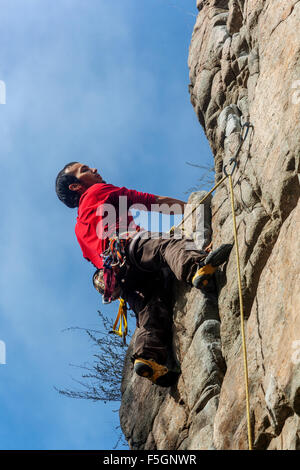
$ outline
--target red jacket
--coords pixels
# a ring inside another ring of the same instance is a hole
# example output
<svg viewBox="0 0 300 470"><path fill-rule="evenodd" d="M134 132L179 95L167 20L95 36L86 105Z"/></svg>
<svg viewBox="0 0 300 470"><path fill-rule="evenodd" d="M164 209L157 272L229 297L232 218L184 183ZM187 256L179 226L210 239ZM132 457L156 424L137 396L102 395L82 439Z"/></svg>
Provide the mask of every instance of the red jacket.
<svg viewBox="0 0 300 470"><path fill-rule="evenodd" d="M97 183L88 188L82 195L79 202L77 221L75 228L76 236L82 250L84 258L93 263L95 267L102 268L103 264L103 260L100 254L107 248L109 236L118 233L129 231L133 231L140 228L134 222L131 212L128 209L134 204L140 203L144 205L147 210L151 210L151 205L157 203L156 197L151 194L130 190L124 187L120 188L107 183ZM120 196L127 197L122 199L120 204ZM110 206L103 206L108 203ZM105 209L110 209L108 213Z"/></svg>

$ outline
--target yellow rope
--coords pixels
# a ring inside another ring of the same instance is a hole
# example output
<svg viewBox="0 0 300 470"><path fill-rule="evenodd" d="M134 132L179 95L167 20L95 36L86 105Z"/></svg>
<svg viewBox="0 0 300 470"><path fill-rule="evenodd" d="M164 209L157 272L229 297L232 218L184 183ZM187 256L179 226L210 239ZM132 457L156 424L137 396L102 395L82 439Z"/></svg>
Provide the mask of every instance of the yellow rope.
<svg viewBox="0 0 300 470"><path fill-rule="evenodd" d="M246 402L247 420L248 436L248 442L249 450L252 450L252 434L251 430L250 409L249 394L248 371L247 354L245 334L244 321L244 314L242 293L242 289L240 269L240 263L238 242L235 212L234 205L234 195L233 188L232 177L229 173L229 182L231 201L231 205L233 221L233 225L235 245L238 279L239 298L240 306L241 331L242 337L243 356L244 366L244 376L245 382Z"/></svg>
<svg viewBox="0 0 300 470"><path fill-rule="evenodd" d="M234 206L234 196L232 178L232 174L225 174L225 176L204 196L196 207L175 227L171 228L170 232L180 227L180 225L184 223L189 216L191 216L198 206L204 202L208 196L228 178L229 178L230 195L231 199L231 204L233 223L233 228L235 244L236 258L238 278L239 301L240 305L241 332L242 338L243 358L246 401L247 424L248 436L248 444L249 450L253 450L252 443L252 434L251 427L250 410L249 389L248 370L247 353L245 333L244 320L244 312L240 268L239 248L238 243L236 221L235 211Z"/></svg>

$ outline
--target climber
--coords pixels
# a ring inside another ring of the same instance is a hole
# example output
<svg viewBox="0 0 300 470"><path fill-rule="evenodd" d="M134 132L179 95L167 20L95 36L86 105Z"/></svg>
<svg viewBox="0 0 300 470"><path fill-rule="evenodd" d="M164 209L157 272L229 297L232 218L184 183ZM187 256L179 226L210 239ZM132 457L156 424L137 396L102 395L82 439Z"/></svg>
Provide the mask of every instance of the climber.
<svg viewBox="0 0 300 470"><path fill-rule="evenodd" d="M56 192L59 199L70 208L78 207L78 213L75 233L85 258L93 264L100 273L105 273L105 260L102 256L110 246L110 240L123 238L122 234L127 233L122 245L124 261L111 282L114 287L109 293L111 300L120 295L135 313L137 321L137 331L133 355L134 369L137 374L147 378L158 385L169 386L178 378L178 372L167 365L171 344L172 307L171 309L170 283L173 275L178 279L203 290L211 278L217 267L226 261L233 245L226 244L209 253L203 250L186 249L186 239L171 237L167 238L144 230L135 224L128 206L133 207L137 205L145 210L163 211L170 207L178 213L184 213L185 202L175 199L136 191L106 183L96 170L77 162L70 162L58 174L56 180ZM107 277L104 284L104 290L108 285Z"/></svg>

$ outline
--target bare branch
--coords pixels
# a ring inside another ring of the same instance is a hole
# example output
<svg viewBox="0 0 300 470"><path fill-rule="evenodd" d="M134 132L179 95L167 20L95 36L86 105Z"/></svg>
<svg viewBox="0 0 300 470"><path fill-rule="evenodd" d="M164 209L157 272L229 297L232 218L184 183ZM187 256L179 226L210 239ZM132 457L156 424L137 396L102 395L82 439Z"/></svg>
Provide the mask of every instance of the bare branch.
<svg viewBox="0 0 300 470"><path fill-rule="evenodd" d="M78 330L83 331L87 334L97 348L97 353L93 355L94 359L92 363L85 363L81 365L70 364L70 366L82 370L81 380L71 378L75 383L81 386L79 389L62 389L54 387L57 392L67 397L81 399L89 399L95 401L101 400L105 402L110 401L121 401L121 393L120 389L122 377L122 372L126 349L118 336L109 334L111 327L111 320L98 311L99 316L102 322L105 332L97 330L92 330L87 328L75 327L68 328L64 331Z"/></svg>

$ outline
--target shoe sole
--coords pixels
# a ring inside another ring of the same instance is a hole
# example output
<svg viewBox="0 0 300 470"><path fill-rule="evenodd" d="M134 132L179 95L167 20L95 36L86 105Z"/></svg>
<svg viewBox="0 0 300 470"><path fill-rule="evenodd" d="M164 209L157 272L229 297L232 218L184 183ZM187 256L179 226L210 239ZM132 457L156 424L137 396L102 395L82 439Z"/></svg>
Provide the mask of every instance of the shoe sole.
<svg viewBox="0 0 300 470"><path fill-rule="evenodd" d="M205 287L206 286L216 270L214 266L208 265L203 265L197 272L193 278L192 281L193 286L197 288Z"/></svg>
<svg viewBox="0 0 300 470"><path fill-rule="evenodd" d="M166 374L162 375L155 380L155 381L151 379L154 373L153 369L148 365L143 363L138 363L134 365L134 370L136 374L142 377L149 379L153 383L159 386L164 387L169 387L175 383L180 373L181 372L177 371L169 370Z"/></svg>
<svg viewBox="0 0 300 470"><path fill-rule="evenodd" d="M205 274L203 275L194 281L193 282L193 286L198 289L204 287L208 285L209 281L212 277L212 274Z"/></svg>
<svg viewBox="0 0 300 470"><path fill-rule="evenodd" d="M142 376L140 377L151 378L153 375L153 369L149 366L147 364L141 363L139 363L134 365L134 371L135 371L137 375Z"/></svg>

